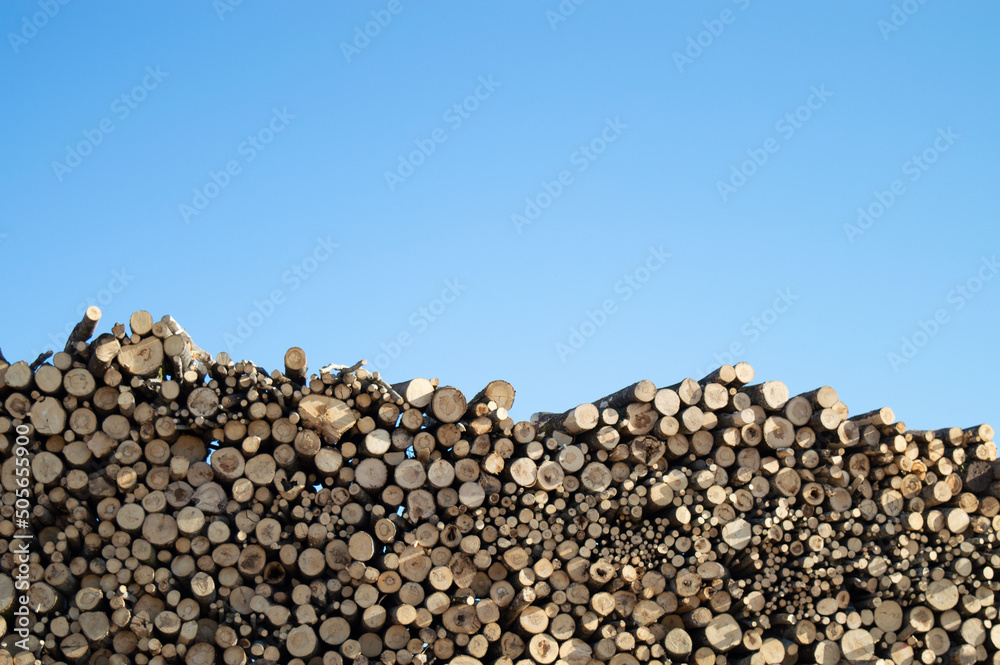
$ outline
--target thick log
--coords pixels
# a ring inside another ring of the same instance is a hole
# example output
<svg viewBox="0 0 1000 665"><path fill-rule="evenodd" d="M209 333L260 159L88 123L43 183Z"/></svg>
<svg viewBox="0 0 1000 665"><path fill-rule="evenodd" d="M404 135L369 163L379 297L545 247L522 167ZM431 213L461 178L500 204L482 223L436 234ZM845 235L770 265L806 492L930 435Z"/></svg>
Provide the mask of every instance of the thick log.
<svg viewBox="0 0 1000 665"><path fill-rule="evenodd" d="M148 311L140 310L131 314L129 321L129 326L132 334L142 337L147 335L151 332L154 321L152 316Z"/></svg>
<svg viewBox="0 0 1000 665"><path fill-rule="evenodd" d="M515 395L515 391L513 387L509 382L501 380L493 380L485 388L474 396L469 402L470 404L487 403L492 403L494 409L501 409L508 410L513 406Z"/></svg>
<svg viewBox="0 0 1000 665"><path fill-rule="evenodd" d="M32 425L39 434L48 435L60 434L66 425L66 413L61 403L53 397L45 397L33 404L30 410L30 420Z"/></svg>
<svg viewBox="0 0 1000 665"><path fill-rule="evenodd" d="M155 337L147 337L138 343L125 346L122 346L118 354L118 363L124 371L134 376L143 377L150 377L156 375L163 364L164 357L162 341Z"/></svg>
<svg viewBox="0 0 1000 665"><path fill-rule="evenodd" d="M461 391L451 386L443 386L435 389L429 405L430 411L434 418L443 423L455 423L465 414L467 407L467 401Z"/></svg>
<svg viewBox="0 0 1000 665"><path fill-rule="evenodd" d="M284 356L285 375L293 381L301 385L306 383L308 368L306 355L304 350L299 347L291 347L286 352Z"/></svg>
<svg viewBox="0 0 1000 665"><path fill-rule="evenodd" d="M652 402L655 397L657 391L654 383L647 380L642 380L624 388L595 402L595 404L599 409L608 408L617 409L626 407L630 403L638 402L643 403L648 402Z"/></svg>
<svg viewBox="0 0 1000 665"><path fill-rule="evenodd" d="M562 414L548 414L540 419L536 427L537 432L543 436L559 431L572 435L576 435L593 429L597 426L600 416L598 408L592 404L586 402Z"/></svg>
<svg viewBox="0 0 1000 665"><path fill-rule="evenodd" d="M104 377L112 362L118 355L121 349L121 345L116 337L110 334L102 334L95 339L90 348L90 357L88 363L88 369L91 374L97 377Z"/></svg>
<svg viewBox="0 0 1000 665"><path fill-rule="evenodd" d="M342 401L332 397L314 394L304 397L299 401L297 414L301 417L303 425L317 431L330 443L335 443L339 441L341 436L358 422L355 413Z"/></svg>
<svg viewBox="0 0 1000 665"><path fill-rule="evenodd" d="M789 399L788 390L784 383L777 381L770 381L759 384L744 386L741 390L750 397L752 403L761 406L767 411L776 411L782 408Z"/></svg>
<svg viewBox="0 0 1000 665"><path fill-rule="evenodd" d="M76 324L68 338L63 352L70 353L76 350L76 345L81 342L85 342L92 337L100 320L102 313L99 307L92 305L86 309L80 322Z"/></svg>
<svg viewBox="0 0 1000 665"><path fill-rule="evenodd" d="M434 385L426 379L422 378L416 378L406 382L393 385L393 389L402 396L406 403L415 408L421 409L429 405L434 393Z"/></svg>

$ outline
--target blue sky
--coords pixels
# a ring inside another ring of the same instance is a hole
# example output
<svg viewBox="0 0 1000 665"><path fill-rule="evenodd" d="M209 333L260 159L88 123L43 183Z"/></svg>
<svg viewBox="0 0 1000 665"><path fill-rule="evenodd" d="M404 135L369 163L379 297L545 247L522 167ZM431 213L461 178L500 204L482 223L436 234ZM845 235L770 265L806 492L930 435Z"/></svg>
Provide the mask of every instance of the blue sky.
<svg viewBox="0 0 1000 665"><path fill-rule="evenodd" d="M0 343L8 359L28 358L64 338L86 304L101 305L106 329L138 308L175 316L204 348L274 368L290 345L305 347L312 368L366 358L393 383L424 375L475 393L492 378L507 378L518 390L513 416L563 410L644 378L666 386L730 360L751 361L760 379L781 379L795 393L831 384L855 414L888 405L910 426L922 428L1000 423L995 384L1000 317L996 177L1000 6L984 2L765 3L753 0L683 3L564 1L525 3L309 2L93 3L38 0L0 6L4 177L0 183L0 259L4 267Z"/></svg>

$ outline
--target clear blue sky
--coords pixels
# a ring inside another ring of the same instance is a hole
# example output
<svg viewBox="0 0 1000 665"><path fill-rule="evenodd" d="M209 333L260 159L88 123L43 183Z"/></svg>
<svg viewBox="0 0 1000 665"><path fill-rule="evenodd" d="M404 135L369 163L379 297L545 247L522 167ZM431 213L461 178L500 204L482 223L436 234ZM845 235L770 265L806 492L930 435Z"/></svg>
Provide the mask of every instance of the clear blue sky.
<svg viewBox="0 0 1000 665"><path fill-rule="evenodd" d="M752 362L760 379L781 379L796 393L829 384L856 414L887 405L914 428L1000 423L996 383L1000 294L997 177L1000 6L984 2L765 3L756 0L668 3L549 2L141 3L38 0L0 6L4 178L0 182L0 259L4 271L0 344L8 358L32 358L54 338L61 344L85 303L102 305L105 330L137 309L175 316L203 347L276 368L289 345L305 347L312 368L366 358L392 382L433 376L473 394L494 377L510 380L518 391L513 416L565 409L645 378L667 386L732 358Z"/></svg>

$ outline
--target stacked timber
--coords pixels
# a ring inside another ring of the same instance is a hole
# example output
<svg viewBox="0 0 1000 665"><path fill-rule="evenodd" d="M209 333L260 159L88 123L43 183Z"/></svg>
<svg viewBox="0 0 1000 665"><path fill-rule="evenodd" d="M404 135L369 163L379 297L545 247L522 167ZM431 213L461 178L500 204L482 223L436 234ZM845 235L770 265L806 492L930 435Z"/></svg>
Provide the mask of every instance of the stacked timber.
<svg viewBox="0 0 1000 665"><path fill-rule="evenodd" d="M174 319L141 311L94 338L101 312L91 307L61 352L29 363L0 361L0 635L0 663L211 664L281 663L287 665L476 663L584 665L922 663L999 663L1000 472L991 426L909 431L887 407L853 417L830 386L792 396L780 381L757 382L746 362L664 387L645 379L598 400L516 422L509 416L515 389L497 380L470 397L455 387L420 378L392 385L363 365L329 365L310 375L304 351L288 349L283 372L203 351Z"/></svg>

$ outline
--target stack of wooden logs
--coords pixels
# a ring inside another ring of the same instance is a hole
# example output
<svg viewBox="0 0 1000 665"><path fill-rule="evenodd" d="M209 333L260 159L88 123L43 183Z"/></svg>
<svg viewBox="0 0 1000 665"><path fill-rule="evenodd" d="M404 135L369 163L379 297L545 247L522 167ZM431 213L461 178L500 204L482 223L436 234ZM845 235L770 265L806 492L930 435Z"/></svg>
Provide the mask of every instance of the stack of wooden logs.
<svg viewBox="0 0 1000 665"><path fill-rule="evenodd" d="M888 407L853 417L829 386L791 397L781 381L756 382L746 362L662 388L645 379L599 400L515 423L509 416L515 392L506 381L494 381L468 399L459 389L421 378L391 385L362 366L329 365L310 375L302 349L288 350L283 373L203 351L170 316L157 320L144 310L93 339L100 312L92 307L60 353L10 365L0 356L0 635L0 663L283 664L287 665L482 663L770 665L798 663L1000 663L1000 545L1000 469L991 426L908 431ZM31 611L27 642L13 630L16 608ZM30 527L16 518L19 488L30 497ZM30 457L30 482L19 482L17 447ZM23 541L32 549L26 570L16 552Z"/></svg>

